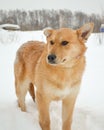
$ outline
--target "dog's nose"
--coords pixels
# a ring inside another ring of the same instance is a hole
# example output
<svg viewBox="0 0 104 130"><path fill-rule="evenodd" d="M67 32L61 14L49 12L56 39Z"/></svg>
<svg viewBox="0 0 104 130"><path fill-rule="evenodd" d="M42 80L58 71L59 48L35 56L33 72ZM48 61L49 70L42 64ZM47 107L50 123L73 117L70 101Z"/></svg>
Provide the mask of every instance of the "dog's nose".
<svg viewBox="0 0 104 130"><path fill-rule="evenodd" d="M52 54L51 54L49 55L48 56L48 61L51 63L55 63L56 55Z"/></svg>

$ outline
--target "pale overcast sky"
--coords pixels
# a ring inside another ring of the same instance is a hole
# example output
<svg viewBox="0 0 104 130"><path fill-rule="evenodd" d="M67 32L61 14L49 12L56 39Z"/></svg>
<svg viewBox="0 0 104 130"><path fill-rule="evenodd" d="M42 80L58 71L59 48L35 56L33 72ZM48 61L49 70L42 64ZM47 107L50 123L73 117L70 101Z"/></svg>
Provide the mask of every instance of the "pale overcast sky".
<svg viewBox="0 0 104 130"><path fill-rule="evenodd" d="M72 11L81 11L89 14L90 13L97 13L102 14L100 13L104 12L104 0L0 0L0 9L25 9L29 10L38 9L70 9Z"/></svg>

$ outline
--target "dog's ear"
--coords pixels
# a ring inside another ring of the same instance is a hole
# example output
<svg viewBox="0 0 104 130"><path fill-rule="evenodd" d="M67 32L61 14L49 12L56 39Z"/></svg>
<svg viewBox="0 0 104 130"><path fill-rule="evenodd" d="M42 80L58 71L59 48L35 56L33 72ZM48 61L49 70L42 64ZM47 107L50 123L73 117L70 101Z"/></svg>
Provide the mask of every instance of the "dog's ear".
<svg viewBox="0 0 104 130"><path fill-rule="evenodd" d="M84 42L86 42L88 38L92 32L94 27L94 24L92 23L88 23L82 26L82 27L77 30L77 32L79 39L80 40Z"/></svg>
<svg viewBox="0 0 104 130"><path fill-rule="evenodd" d="M44 35L47 37L51 36L51 35L53 31L52 29L45 29L44 31Z"/></svg>

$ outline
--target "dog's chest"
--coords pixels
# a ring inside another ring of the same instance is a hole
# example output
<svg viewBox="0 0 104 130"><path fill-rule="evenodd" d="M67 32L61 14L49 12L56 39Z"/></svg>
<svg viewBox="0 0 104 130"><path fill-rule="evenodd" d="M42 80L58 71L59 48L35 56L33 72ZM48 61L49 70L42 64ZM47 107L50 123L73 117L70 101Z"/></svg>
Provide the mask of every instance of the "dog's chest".
<svg viewBox="0 0 104 130"><path fill-rule="evenodd" d="M72 89L69 85L64 84L66 85L62 87L60 86L61 87L54 86L54 85L50 83L51 84L47 83L49 84L45 84L44 87L44 91L48 97L50 97L54 100L59 100L64 98L68 95L73 91L73 87Z"/></svg>

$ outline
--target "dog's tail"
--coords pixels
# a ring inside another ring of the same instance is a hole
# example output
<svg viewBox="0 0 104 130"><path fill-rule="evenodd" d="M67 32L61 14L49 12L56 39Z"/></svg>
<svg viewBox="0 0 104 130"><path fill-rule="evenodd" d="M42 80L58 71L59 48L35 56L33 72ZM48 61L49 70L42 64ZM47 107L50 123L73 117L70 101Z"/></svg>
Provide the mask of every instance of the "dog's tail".
<svg viewBox="0 0 104 130"><path fill-rule="evenodd" d="M15 83L15 87L17 98L18 96L19 91L18 93L19 89L19 87L21 83L22 79L23 81L25 69L25 65L23 61L24 60L21 60L20 54L18 51L17 53L14 64L14 69Z"/></svg>
<svg viewBox="0 0 104 130"><path fill-rule="evenodd" d="M26 71L26 68L25 63L23 55L24 57L24 55L22 51L22 49L18 50L15 61L14 65L14 69L15 81L15 87L17 98L18 96L18 89L19 91L18 87L20 87L20 84L24 81L25 77L26 73L25 75ZM31 81L27 83L28 87L28 90L33 100L34 102L35 100L35 93L34 89L35 91L33 83Z"/></svg>

